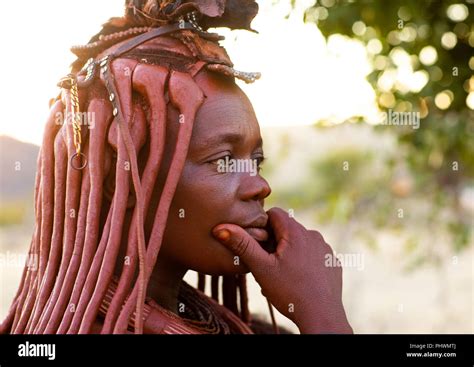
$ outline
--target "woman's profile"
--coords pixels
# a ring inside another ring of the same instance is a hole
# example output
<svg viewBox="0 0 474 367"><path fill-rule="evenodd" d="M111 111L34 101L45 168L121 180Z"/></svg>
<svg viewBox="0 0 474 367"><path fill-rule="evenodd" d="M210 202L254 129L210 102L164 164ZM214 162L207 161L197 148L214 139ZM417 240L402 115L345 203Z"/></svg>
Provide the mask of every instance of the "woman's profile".
<svg viewBox="0 0 474 367"><path fill-rule="evenodd" d="M340 266L325 266L325 257L333 253L319 232L307 229L281 208L264 209L264 201L271 193L270 184L260 175L259 168L264 159L263 143L258 122L249 99L235 82L236 77L249 83L259 78L259 74L238 71L219 42L220 36L207 30L212 27L251 30L250 24L259 9L253 0L127 0L123 17L110 19L87 45L72 48L77 57L70 74L60 81L61 93L52 103L38 160L35 188L35 227L20 286L5 320L0 326L0 333L30 334L135 333L163 334L250 333L264 332L265 327L253 318L249 310L245 275L251 271L270 303L298 326L301 333L352 333L342 302L342 271ZM182 281L188 269L200 273L197 289ZM205 275L211 278L211 296L204 295ZM94 126L81 116L94 116Z"/></svg>

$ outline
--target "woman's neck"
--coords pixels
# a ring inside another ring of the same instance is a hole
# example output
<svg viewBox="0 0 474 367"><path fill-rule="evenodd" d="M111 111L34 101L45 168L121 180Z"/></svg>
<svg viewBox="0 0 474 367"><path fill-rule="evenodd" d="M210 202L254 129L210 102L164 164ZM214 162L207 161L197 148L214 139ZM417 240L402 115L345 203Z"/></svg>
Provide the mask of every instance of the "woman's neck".
<svg viewBox="0 0 474 367"><path fill-rule="evenodd" d="M162 307L174 313L178 314L178 297L182 280L188 269L182 267L169 259L160 253L149 281L147 289L147 296L151 298ZM125 259L127 254L126 250L128 246L128 236L124 235L122 239L119 258ZM115 276L120 277L123 265L117 264L115 271ZM128 211L126 218L126 221L131 221L132 212Z"/></svg>
<svg viewBox="0 0 474 367"><path fill-rule="evenodd" d="M151 298L161 306L170 311L178 315L178 297L183 278L187 271L176 264L175 264L168 259L164 259L162 256L158 256L158 258L149 282L147 292L147 296Z"/></svg>

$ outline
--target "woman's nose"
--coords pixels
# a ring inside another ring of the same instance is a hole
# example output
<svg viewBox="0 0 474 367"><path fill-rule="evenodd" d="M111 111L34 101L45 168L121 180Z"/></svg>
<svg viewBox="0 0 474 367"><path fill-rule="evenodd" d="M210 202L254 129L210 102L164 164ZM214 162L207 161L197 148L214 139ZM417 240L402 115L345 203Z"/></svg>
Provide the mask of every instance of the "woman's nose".
<svg viewBox="0 0 474 367"><path fill-rule="evenodd" d="M257 174L256 176L244 175L241 185L241 196L243 201L251 200L262 201L271 194L271 188L267 181L264 178Z"/></svg>

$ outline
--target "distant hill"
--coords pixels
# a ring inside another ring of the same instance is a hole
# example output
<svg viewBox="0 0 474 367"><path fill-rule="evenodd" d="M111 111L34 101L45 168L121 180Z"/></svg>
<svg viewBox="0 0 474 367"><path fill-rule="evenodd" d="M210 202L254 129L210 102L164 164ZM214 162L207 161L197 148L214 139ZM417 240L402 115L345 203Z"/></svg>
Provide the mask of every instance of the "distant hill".
<svg viewBox="0 0 474 367"><path fill-rule="evenodd" d="M25 143L17 140L8 136L0 136L0 201L4 203L8 201L14 201L33 196L36 168L36 164L39 151L39 147L33 144Z"/></svg>

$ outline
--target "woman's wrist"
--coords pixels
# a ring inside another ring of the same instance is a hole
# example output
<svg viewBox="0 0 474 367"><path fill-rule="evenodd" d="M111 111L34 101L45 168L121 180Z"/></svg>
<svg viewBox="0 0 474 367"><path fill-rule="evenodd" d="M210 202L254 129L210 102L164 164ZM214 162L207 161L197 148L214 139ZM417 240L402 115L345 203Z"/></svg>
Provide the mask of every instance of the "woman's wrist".
<svg viewBox="0 0 474 367"><path fill-rule="evenodd" d="M301 334L353 334L352 328L346 320L343 322L329 322L321 320L315 322L306 322L302 324L297 324Z"/></svg>
<svg viewBox="0 0 474 367"><path fill-rule="evenodd" d="M312 311L304 314L300 317L295 322L299 329L301 334L353 334L353 330L348 321L344 310L342 306L339 307L327 309L331 311L325 313Z"/></svg>

